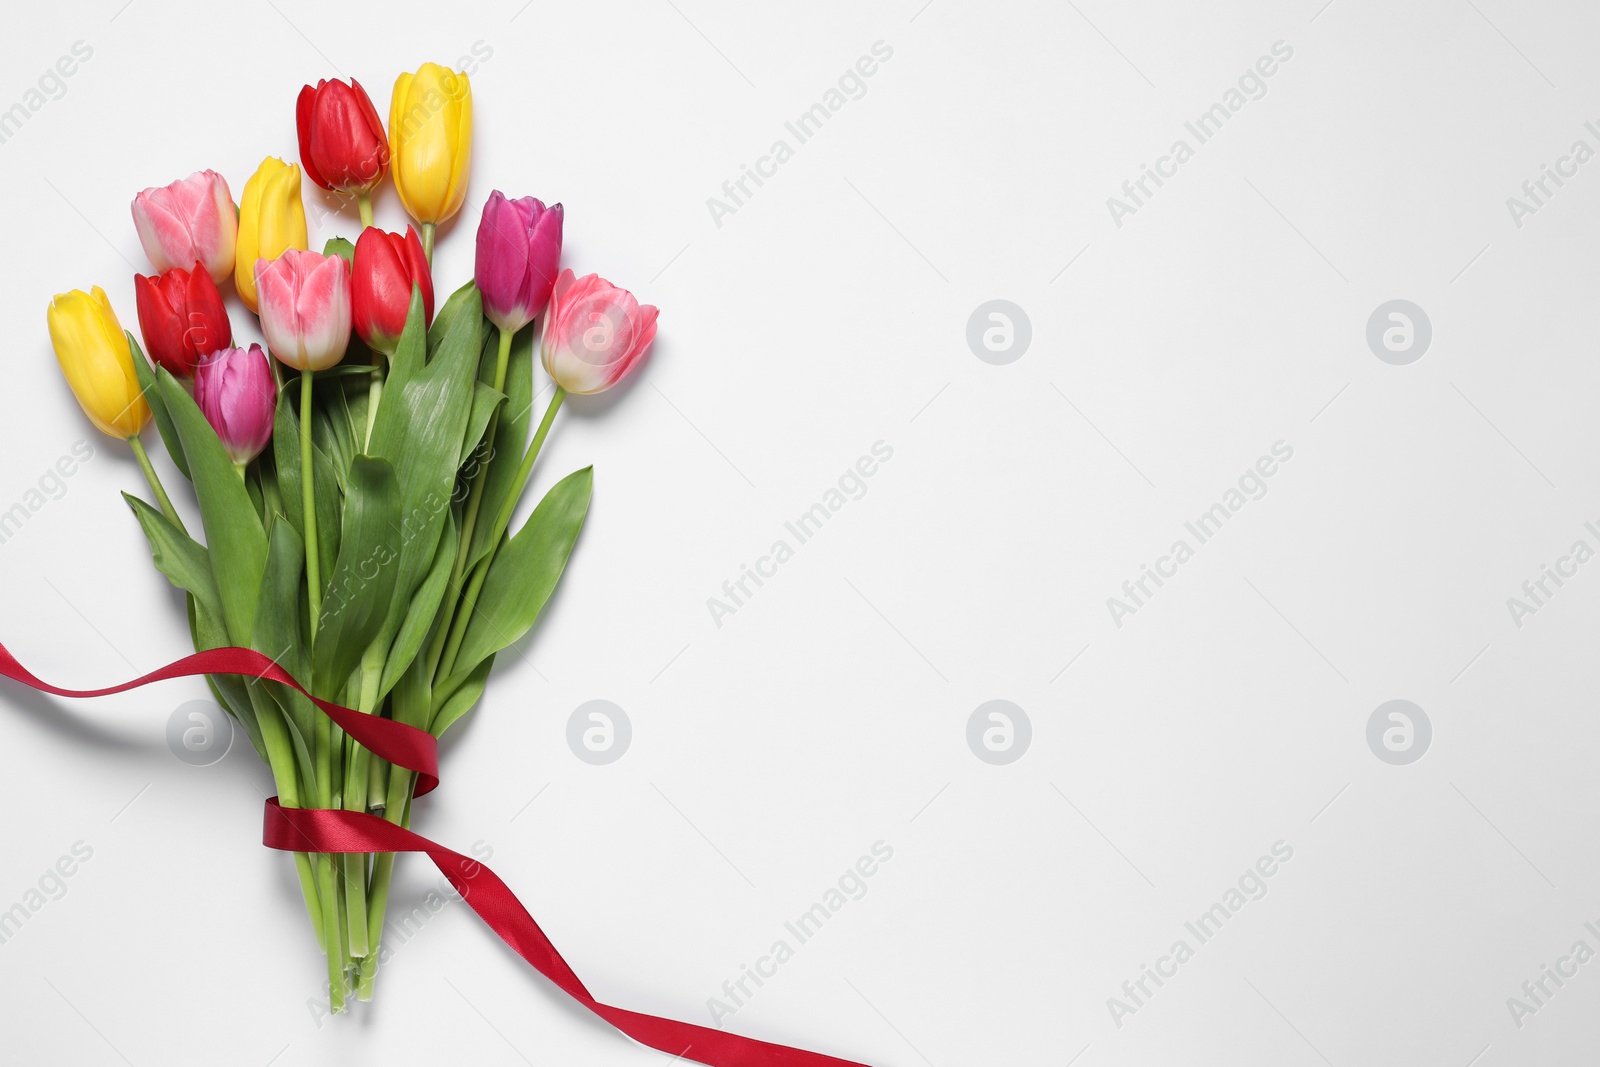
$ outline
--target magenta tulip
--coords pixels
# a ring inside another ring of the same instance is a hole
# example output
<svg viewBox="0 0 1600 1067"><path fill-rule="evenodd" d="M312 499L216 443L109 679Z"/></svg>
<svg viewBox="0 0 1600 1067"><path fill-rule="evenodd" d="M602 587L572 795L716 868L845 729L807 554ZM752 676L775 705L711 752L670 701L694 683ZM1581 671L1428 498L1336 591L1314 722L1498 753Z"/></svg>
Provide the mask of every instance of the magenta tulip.
<svg viewBox="0 0 1600 1067"><path fill-rule="evenodd" d="M273 260L257 259L255 270L262 329L273 355L287 366L304 371L322 371L340 362L348 347L352 323L351 284L348 264L341 256L291 249Z"/></svg>
<svg viewBox="0 0 1600 1067"><path fill-rule="evenodd" d="M164 187L149 188L138 194L132 204L132 213L143 249L157 273L189 268L200 262L214 281L220 284L234 269L237 229L237 213L226 181L214 171L204 170Z"/></svg>
<svg viewBox="0 0 1600 1067"><path fill-rule="evenodd" d="M558 274L562 240L564 209L559 203L547 208L540 200L530 197L510 201L499 190L493 191L483 211L477 235L475 281L482 295L485 316L503 331L516 332L545 310Z"/></svg>
<svg viewBox="0 0 1600 1067"><path fill-rule="evenodd" d="M561 271L554 287L541 343L541 361L554 382L569 394L594 394L614 386L639 363L655 336L658 308L637 303L632 294L593 274L577 279L571 269Z"/></svg>
<svg viewBox="0 0 1600 1067"><path fill-rule="evenodd" d="M268 357L258 344L252 344L248 349L232 348L222 349L201 360L195 368L195 399L202 413L217 434L230 458L237 464L247 463L259 455L271 438L276 400L276 388Z"/></svg>

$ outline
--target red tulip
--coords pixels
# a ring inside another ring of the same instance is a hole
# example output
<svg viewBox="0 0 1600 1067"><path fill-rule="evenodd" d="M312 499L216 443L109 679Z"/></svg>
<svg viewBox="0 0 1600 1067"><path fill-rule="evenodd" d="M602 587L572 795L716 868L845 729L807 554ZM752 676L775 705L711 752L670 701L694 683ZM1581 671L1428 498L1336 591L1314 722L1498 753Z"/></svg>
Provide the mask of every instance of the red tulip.
<svg viewBox="0 0 1600 1067"><path fill-rule="evenodd" d="M301 159L306 174L318 185L326 189L357 193L368 192L381 181L390 159L387 137L372 102L360 84L353 79L348 85L340 81L319 80L316 87L304 86L298 99L296 116Z"/></svg>
<svg viewBox="0 0 1600 1067"><path fill-rule="evenodd" d="M190 269L173 268L157 276L135 275L135 286L138 318L149 355L174 375L184 377L192 375L198 360L232 344L231 326L218 289L206 269L197 263Z"/></svg>
<svg viewBox="0 0 1600 1067"><path fill-rule="evenodd" d="M434 300L430 269L419 238L414 228L408 226L405 236L369 227L362 232L355 246L352 271L352 316L355 331L369 347L391 355L405 326L414 284L420 287L424 310L424 326L431 324Z"/></svg>

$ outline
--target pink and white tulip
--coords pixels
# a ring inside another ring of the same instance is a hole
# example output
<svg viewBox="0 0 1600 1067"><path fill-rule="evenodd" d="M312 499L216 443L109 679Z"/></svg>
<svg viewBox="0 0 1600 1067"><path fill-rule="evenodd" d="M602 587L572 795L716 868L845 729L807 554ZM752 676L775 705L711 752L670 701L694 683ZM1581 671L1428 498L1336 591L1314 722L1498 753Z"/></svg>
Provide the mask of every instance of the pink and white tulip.
<svg viewBox="0 0 1600 1067"><path fill-rule="evenodd" d="M247 463L259 455L271 439L276 401L276 388L268 357L258 344L252 344L248 349L232 348L222 349L201 360L195 370L195 399L202 413L217 434L230 458L237 464Z"/></svg>
<svg viewBox="0 0 1600 1067"><path fill-rule="evenodd" d="M532 196L511 201L495 189L483 209L476 244L475 281L482 295L485 316L502 330L516 332L545 310L559 270L564 213L561 203L548 207Z"/></svg>
<svg viewBox="0 0 1600 1067"><path fill-rule="evenodd" d="M200 262L215 282L221 283L234 269L238 215L225 179L214 171L204 170L166 186L147 188L133 199L132 213L143 249L158 274L174 269L188 269Z"/></svg>
<svg viewBox="0 0 1600 1067"><path fill-rule="evenodd" d="M594 394L608 389L627 375L641 360L656 334L657 307L638 304L632 294L592 274L577 279L569 268L561 272L554 287L542 337L541 361L554 382L569 394Z"/></svg>
<svg viewBox="0 0 1600 1067"><path fill-rule="evenodd" d="M258 259L255 268L261 325L272 354L285 365L303 371L320 371L336 365L344 356L349 343L352 324L350 269L342 257L291 248L274 260Z"/></svg>

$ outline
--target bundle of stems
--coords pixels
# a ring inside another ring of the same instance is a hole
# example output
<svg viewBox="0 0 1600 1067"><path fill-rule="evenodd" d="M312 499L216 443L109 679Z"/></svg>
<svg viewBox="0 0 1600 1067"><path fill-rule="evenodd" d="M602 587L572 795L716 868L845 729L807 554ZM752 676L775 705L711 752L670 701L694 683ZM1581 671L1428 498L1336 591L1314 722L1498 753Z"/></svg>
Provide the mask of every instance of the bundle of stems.
<svg viewBox="0 0 1600 1067"><path fill-rule="evenodd" d="M514 333L490 325L472 282L451 296L429 327L416 289L405 329L392 358L350 359L329 371L280 374L272 446L248 464L232 464L189 393L176 379L136 357L158 427L177 466L192 478L207 540L203 547L191 537L141 450L160 508L130 497L160 569L189 594L189 618L197 649L244 644L272 657L317 697L441 734L477 704L497 653L528 632L559 580L588 510L592 473L586 467L557 482L514 536L510 524L566 393L555 386L532 433L535 322ZM361 747L290 686L214 675L212 692L244 726L273 773L282 805L370 812L400 826L409 826L416 776ZM394 869L394 854L294 854L302 894L327 963L331 1012L373 996Z"/></svg>

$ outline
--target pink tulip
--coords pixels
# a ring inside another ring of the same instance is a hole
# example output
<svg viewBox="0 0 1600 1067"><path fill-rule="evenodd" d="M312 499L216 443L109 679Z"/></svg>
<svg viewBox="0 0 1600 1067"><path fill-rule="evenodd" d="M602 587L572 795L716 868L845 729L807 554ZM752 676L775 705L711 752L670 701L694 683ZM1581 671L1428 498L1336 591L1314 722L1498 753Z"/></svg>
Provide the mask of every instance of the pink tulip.
<svg viewBox="0 0 1600 1067"><path fill-rule="evenodd" d="M217 284L233 273L237 230L237 213L225 180L214 171L204 170L164 187L150 187L137 195L132 204L132 213L143 249L157 273L191 267L200 262Z"/></svg>
<svg viewBox="0 0 1600 1067"><path fill-rule="evenodd" d="M271 438L276 400L276 388L268 357L258 344L252 344L248 349L226 348L202 359L195 369L195 399L201 411L217 434L230 458L237 464L247 463L259 455Z"/></svg>
<svg viewBox="0 0 1600 1067"><path fill-rule="evenodd" d="M545 310L559 269L564 212L562 205L556 204L547 209L541 201L531 197L509 200L496 189L484 207L477 235L475 281L482 295L485 316L504 331L516 332Z"/></svg>
<svg viewBox="0 0 1600 1067"><path fill-rule="evenodd" d="M554 286L549 313L545 321L541 347L541 361L554 382L569 394L593 394L615 385L638 364L655 336L658 308L639 304L630 292L615 287L595 274L576 279L571 268L562 271Z"/></svg>
<svg viewBox="0 0 1600 1067"><path fill-rule="evenodd" d="M272 354L288 366L304 371L322 371L340 362L348 347L352 323L350 271L343 257L290 248L274 260L258 259L255 266L261 324Z"/></svg>

